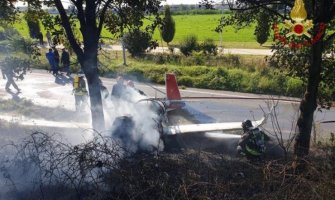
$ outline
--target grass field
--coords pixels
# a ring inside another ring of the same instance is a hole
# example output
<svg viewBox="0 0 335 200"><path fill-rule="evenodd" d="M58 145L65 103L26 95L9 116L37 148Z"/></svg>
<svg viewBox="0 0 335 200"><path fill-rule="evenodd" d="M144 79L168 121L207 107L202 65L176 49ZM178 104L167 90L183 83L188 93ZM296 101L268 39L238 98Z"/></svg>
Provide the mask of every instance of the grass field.
<svg viewBox="0 0 335 200"><path fill-rule="evenodd" d="M174 39L170 44L178 45L181 40L186 36L192 34L196 35L200 42L207 38L210 38L216 41L217 45L221 45L220 38L221 38L221 34L214 31L219 22L219 20L222 15L218 14L211 15L177 15L173 16L176 23L176 33ZM222 36L222 43L223 47L230 48L265 48L267 47L262 47L256 42L254 34L254 26L251 26L238 31L237 31L232 27L225 27ZM29 35L27 26L26 21L22 20L14 25L20 32L23 36L27 37ZM159 40L159 45L163 45L161 43L160 35L157 29L154 34L154 39ZM102 33L102 36L109 37L113 37L105 28ZM42 25L41 26L42 31L45 36L45 31ZM264 46L269 46L271 42L267 42ZM269 41L271 41L271 37L270 35Z"/></svg>

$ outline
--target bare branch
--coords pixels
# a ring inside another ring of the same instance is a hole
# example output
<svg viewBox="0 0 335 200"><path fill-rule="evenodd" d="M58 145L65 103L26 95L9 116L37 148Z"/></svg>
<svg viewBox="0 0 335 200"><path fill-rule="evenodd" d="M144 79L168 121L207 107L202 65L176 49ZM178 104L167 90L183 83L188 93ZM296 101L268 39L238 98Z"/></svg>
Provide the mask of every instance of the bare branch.
<svg viewBox="0 0 335 200"><path fill-rule="evenodd" d="M233 5L236 3L232 2L228 2L229 9L235 11L243 11L255 9L260 8L264 8L262 9L266 10L271 13L284 19L288 18L286 17L277 11L267 6L274 5L282 5L289 6L291 7L292 5L286 1L281 2L275 1L267 1L260 3L262 2L251 0L245 0L247 1L242 1L251 5L247 5L244 7L237 7Z"/></svg>

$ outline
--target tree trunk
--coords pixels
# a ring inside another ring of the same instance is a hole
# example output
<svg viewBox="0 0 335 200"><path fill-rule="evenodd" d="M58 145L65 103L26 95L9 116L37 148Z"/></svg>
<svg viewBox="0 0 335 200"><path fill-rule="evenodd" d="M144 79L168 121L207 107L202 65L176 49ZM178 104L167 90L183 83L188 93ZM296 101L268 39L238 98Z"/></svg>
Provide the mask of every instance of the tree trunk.
<svg viewBox="0 0 335 200"><path fill-rule="evenodd" d="M298 121L297 120L298 131L297 138L296 136L294 147L294 152L297 157L300 158L309 154L310 141L313 119L314 112L317 107L317 101L318 89L320 80L322 65L323 40L322 37L320 41L313 45L311 55L311 64L309 70L308 81L306 91L304 95L304 99L300 102L300 115Z"/></svg>
<svg viewBox="0 0 335 200"><path fill-rule="evenodd" d="M98 55L97 50L98 44L98 40L94 31L87 31L87 36L84 41L84 55L80 61L87 80L89 94L91 107L90 106L92 118L92 128L98 131L101 131L105 129L104 115L103 112L102 101L100 87L98 71L98 61L97 57Z"/></svg>
<svg viewBox="0 0 335 200"><path fill-rule="evenodd" d="M99 30L96 26L96 6L95 1L87 1L86 3L85 12L83 9L83 1L75 5L78 10L77 16L80 23L80 29L83 37L84 47L84 51L82 50L75 37L72 30L70 22L62 3L61 0L54 0L56 6L62 20L62 25L66 31L67 37L71 45L77 56L81 66L85 74L87 81L88 85L88 89L90 97L91 108L92 128L98 131L104 130L105 128L104 117L102 103L99 80L97 64L97 56L98 42L100 34Z"/></svg>
<svg viewBox="0 0 335 200"><path fill-rule="evenodd" d="M82 62L82 66L87 80L90 102L91 106L90 106L92 118L92 128L98 131L101 131L105 129L104 115L103 112L102 101L100 89L99 79L97 67L97 55L96 50L92 49L94 50L89 50L85 51L84 56L84 58Z"/></svg>

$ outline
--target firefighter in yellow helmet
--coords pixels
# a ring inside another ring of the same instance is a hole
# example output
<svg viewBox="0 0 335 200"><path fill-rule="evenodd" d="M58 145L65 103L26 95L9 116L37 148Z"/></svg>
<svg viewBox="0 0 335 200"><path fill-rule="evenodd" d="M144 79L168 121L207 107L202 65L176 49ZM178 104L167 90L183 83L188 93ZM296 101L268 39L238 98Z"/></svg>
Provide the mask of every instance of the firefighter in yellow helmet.
<svg viewBox="0 0 335 200"><path fill-rule="evenodd" d="M88 93L86 87L86 83L84 78L84 74L80 73L81 74L77 74L74 76L73 85L73 93L75 97L75 103L76 111L80 111L87 102Z"/></svg>

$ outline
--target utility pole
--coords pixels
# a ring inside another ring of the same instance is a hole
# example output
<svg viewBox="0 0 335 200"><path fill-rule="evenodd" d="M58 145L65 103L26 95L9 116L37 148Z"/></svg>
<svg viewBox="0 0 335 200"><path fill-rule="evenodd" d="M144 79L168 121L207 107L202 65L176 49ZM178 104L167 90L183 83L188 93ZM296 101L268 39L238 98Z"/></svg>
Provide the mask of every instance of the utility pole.
<svg viewBox="0 0 335 200"><path fill-rule="evenodd" d="M126 62L126 55L124 43L124 36L122 36L121 41L123 56L123 65L126 66L127 65Z"/></svg>
<svg viewBox="0 0 335 200"><path fill-rule="evenodd" d="M222 53L222 55L224 51L223 46L223 26L220 32L220 45L221 49L220 50ZM222 8L221 9L221 17L223 17L224 2L223 0L221 3Z"/></svg>

